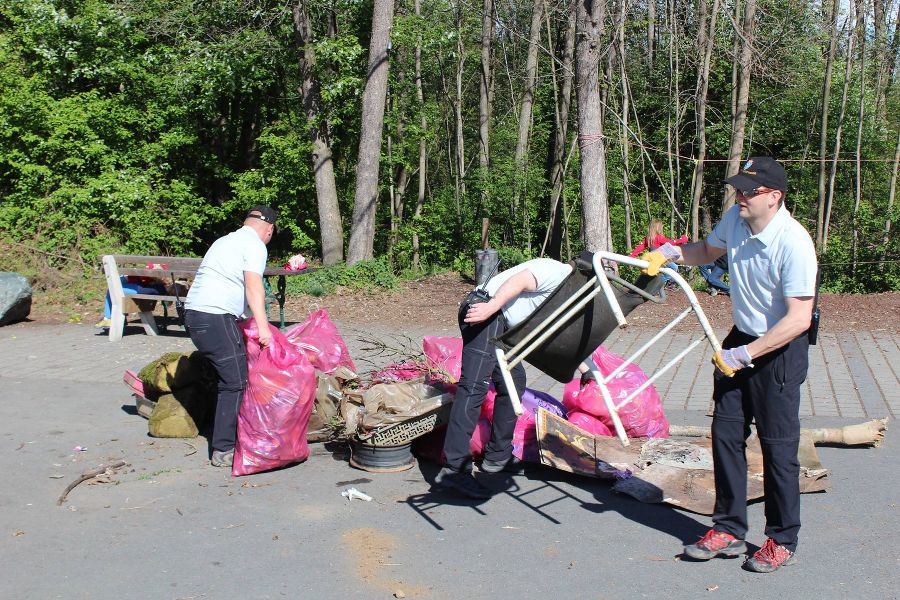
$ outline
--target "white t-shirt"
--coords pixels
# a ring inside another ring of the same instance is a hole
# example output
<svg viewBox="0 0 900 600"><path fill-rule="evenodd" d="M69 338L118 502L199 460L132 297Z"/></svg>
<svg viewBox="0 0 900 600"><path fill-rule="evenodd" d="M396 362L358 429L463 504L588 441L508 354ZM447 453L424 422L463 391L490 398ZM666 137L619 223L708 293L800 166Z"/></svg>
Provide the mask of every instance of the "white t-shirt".
<svg viewBox="0 0 900 600"><path fill-rule="evenodd" d="M246 300L244 272L248 271L262 275L266 267L267 255L266 246L254 229L247 226L241 228L216 240L205 254L194 281L190 288L185 305L186 309L215 314L230 314L239 317L249 313Z"/></svg>
<svg viewBox="0 0 900 600"><path fill-rule="evenodd" d="M571 265L547 258L540 258L530 260L497 274L486 284L485 289L490 295L494 296L503 283L515 274L527 269L533 274L537 283L536 291L524 292L503 306L502 310L509 326L513 326L524 320L538 308L553 292L572 271Z"/></svg>
<svg viewBox="0 0 900 600"><path fill-rule="evenodd" d="M735 205L726 213L707 238L707 243L718 248L726 248L730 274L730 290L734 323L741 332L758 337L763 335L787 314L786 297L814 297L817 266L815 248L810 236L804 227L792 217L783 204L773 218L759 234L754 235L745 220L739 216L739 206Z"/></svg>

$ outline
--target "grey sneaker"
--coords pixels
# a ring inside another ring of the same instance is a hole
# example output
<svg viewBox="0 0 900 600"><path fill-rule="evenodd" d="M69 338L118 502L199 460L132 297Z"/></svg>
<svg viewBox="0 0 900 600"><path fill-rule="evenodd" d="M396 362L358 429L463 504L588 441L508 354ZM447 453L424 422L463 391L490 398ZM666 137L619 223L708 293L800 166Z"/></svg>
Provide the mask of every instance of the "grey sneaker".
<svg viewBox="0 0 900 600"><path fill-rule="evenodd" d="M492 474L501 472L514 473L522 473L524 470L524 464L521 460L514 456L511 456L507 461L499 461L483 460L479 467L481 471Z"/></svg>
<svg viewBox="0 0 900 600"><path fill-rule="evenodd" d="M435 481L438 486L455 491L470 498L479 499L487 499L492 496L492 492L478 481L471 472L457 471L449 467L444 467L438 474Z"/></svg>
<svg viewBox="0 0 900 600"><path fill-rule="evenodd" d="M226 451L221 451L213 450L210 462L212 466L219 467L230 467L233 465L234 455L234 449Z"/></svg>
<svg viewBox="0 0 900 600"><path fill-rule="evenodd" d="M746 545L745 541L737 538L730 534L718 531L714 529L710 529L697 543L690 545L684 546L684 552L687 556L696 560L708 560L718 556L733 557L737 556L746 552Z"/></svg>

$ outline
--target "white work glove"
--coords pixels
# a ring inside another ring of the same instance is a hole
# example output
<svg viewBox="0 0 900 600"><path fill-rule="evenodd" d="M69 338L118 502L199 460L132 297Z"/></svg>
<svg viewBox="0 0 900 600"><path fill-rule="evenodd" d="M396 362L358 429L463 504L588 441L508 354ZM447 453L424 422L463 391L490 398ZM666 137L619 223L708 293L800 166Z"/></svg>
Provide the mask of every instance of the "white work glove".
<svg viewBox="0 0 900 600"><path fill-rule="evenodd" d="M644 252L639 258L648 262L648 267L641 271L650 276L654 276L658 275L659 271L662 266L679 258L681 253L670 243L665 243L656 250L651 252Z"/></svg>
<svg viewBox="0 0 900 600"><path fill-rule="evenodd" d="M729 377L733 377L736 372L745 367L753 367L752 359L746 345L731 349L725 349L714 354L712 362L723 374Z"/></svg>

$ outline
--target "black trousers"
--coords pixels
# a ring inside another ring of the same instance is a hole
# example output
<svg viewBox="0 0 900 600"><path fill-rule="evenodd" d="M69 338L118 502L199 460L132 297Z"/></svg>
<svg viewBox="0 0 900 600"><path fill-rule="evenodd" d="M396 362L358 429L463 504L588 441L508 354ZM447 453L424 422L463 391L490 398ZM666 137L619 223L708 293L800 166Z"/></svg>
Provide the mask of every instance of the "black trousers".
<svg viewBox="0 0 900 600"><path fill-rule="evenodd" d="M212 441L212 450L227 451L233 449L235 445L238 411L248 380L248 367L245 342L242 334L237 325L236 317L229 314L213 314L188 309L185 313L185 323L192 341L200 353L212 363L218 375L218 395Z"/></svg>
<svg viewBox="0 0 900 600"><path fill-rule="evenodd" d="M732 379L716 371L714 389L715 408L712 429L712 437L716 495L714 521L716 529L744 539L748 530L747 515L747 475L746 440L750 433L750 422L755 419L764 461L765 535L793 552L796 548L800 523L799 461L797 456L800 434L799 410L801 385L807 379L809 338L804 333L783 347L754 360L754 367L739 370ZM723 348L735 348L757 339L733 328L723 342Z"/></svg>
<svg viewBox="0 0 900 600"><path fill-rule="evenodd" d="M458 315L458 320L463 342L461 374L452 408L444 445L445 465L457 471L472 471L470 444L486 394L493 380L497 393L494 406L491 439L485 448L484 458L493 461L506 461L512 456L512 440L517 418L513 410L509 394L495 356L495 346L490 340L508 330L502 310L485 322L473 325L466 324L463 320L472 300L471 293L461 305ZM517 390L520 394L525 390L526 378L524 366L520 363L510 371Z"/></svg>

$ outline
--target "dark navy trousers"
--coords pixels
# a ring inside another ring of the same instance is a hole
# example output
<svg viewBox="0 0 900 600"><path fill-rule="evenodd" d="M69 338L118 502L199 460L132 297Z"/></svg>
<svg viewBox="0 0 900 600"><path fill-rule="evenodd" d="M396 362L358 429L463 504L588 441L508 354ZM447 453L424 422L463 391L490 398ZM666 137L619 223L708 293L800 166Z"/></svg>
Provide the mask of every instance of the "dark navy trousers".
<svg viewBox="0 0 900 600"><path fill-rule="evenodd" d="M212 450L225 451L233 449L235 445L238 413L243 394L248 382L248 365L244 338L238 326L236 317L230 314L215 314L191 310L186 310L185 315L185 323L192 341L200 353L212 363L218 375L218 393L212 441Z"/></svg>
<svg viewBox="0 0 900 600"><path fill-rule="evenodd" d="M492 381L497 392L494 407L491 439L485 448L484 459L499 462L508 460L512 454L512 439L517 419L495 355L495 345L490 341L507 330L506 320L501 310L485 322L472 325L464 323L463 318L470 307L471 295L460 305L458 320L463 342L461 374L452 408L444 445L445 465L457 471L472 471L470 444L486 394ZM525 390L526 378L524 366L520 363L510 371L517 390L520 394Z"/></svg>
<svg viewBox="0 0 900 600"><path fill-rule="evenodd" d="M715 370L714 393L715 406L712 433L716 496L714 520L716 529L744 539L748 530L747 515L747 479L746 440L750 433L751 421L755 421L764 461L765 535L791 551L796 550L800 521L799 461L797 456L800 434L799 410L801 385L807 377L809 341L806 332L783 347L754 360L754 367L739 370L732 379ZM756 338L733 328L723 342L723 348L733 348L750 343Z"/></svg>

